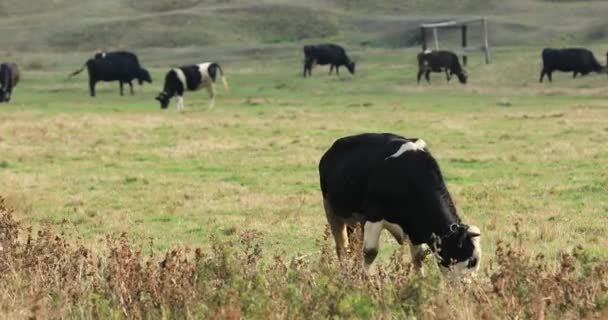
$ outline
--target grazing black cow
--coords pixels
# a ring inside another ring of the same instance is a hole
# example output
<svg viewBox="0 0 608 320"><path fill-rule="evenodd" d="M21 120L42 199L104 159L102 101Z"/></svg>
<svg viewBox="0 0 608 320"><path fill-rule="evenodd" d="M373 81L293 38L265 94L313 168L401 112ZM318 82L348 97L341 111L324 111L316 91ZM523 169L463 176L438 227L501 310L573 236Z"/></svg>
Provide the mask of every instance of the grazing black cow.
<svg viewBox="0 0 608 320"><path fill-rule="evenodd" d="M15 88L20 79L20 75L18 67L15 63L2 63L0 66L0 103L10 101L13 89Z"/></svg>
<svg viewBox="0 0 608 320"><path fill-rule="evenodd" d="M206 88L210 96L209 106L210 110L214 106L216 91L214 86L219 72L225 91L229 92L228 84L224 76L223 70L218 63L212 62L207 62L201 64L184 66L171 69L166 75L163 91L159 93L156 98L160 103L163 109L167 108L170 100L173 96L177 96L178 100L177 107L178 111L182 111L184 107L183 98L185 91L195 91L202 88Z"/></svg>
<svg viewBox="0 0 608 320"><path fill-rule="evenodd" d="M324 65L330 64L329 74L331 75L335 66L337 76L339 76L339 67L344 65L352 75L355 73L355 62L351 61L349 57L346 54L344 49L340 46L333 44L322 44L320 45L307 45L303 47L304 55L305 53L304 72L304 78L307 74L311 77L311 69L315 64Z"/></svg>
<svg viewBox="0 0 608 320"><path fill-rule="evenodd" d="M544 77L546 74L550 82L552 82L552 72L556 70L567 72L573 71L573 79L579 74L586 75L592 72L600 73L606 71L605 67L601 66L594 56L592 52L587 49L581 48L575 48L557 49L545 48L542 52L543 68L542 68L539 82L543 82Z"/></svg>
<svg viewBox="0 0 608 320"><path fill-rule="evenodd" d="M440 258L438 262L443 272L451 269L463 276L462 272L473 274L478 270L481 254L479 228L462 223L447 189L437 162L427 148L424 140L389 134L366 133L338 139L322 157L319 164L320 182L326 215L336 243L337 254L340 258L348 248L347 228L363 224L365 269L373 262L378 252L380 231L387 229L401 245L409 237L413 263L422 273L422 260L425 254L424 244Z"/></svg>
<svg viewBox="0 0 608 320"><path fill-rule="evenodd" d="M118 51L114 52L103 52L95 54L94 58L88 60L82 68L72 73L70 76L74 76L83 71L86 66L89 76L89 80L90 96L95 97L95 86L98 81L119 81L120 95L124 94L123 86L126 82L130 87L130 93L134 94L132 82L136 78L141 86L144 81L151 83L152 81L149 73L146 69L142 68L136 55L130 52L124 51Z"/></svg>
<svg viewBox="0 0 608 320"><path fill-rule="evenodd" d="M417 81L419 84L423 73L428 84L430 81L430 72L445 72L448 83L451 79L451 75L457 75L460 83L465 84L467 81L467 77L466 73L461 66L457 55L450 51L429 51L418 53L417 59L418 61L418 68Z"/></svg>

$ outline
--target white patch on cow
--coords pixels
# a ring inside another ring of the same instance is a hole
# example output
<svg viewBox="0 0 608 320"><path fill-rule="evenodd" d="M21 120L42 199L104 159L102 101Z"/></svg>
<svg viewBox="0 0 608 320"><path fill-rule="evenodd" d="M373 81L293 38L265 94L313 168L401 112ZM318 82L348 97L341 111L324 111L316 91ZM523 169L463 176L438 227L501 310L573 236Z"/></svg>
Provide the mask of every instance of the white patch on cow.
<svg viewBox="0 0 608 320"><path fill-rule="evenodd" d="M184 107L184 100L182 96L178 96L177 99L178 100L177 103L177 110L181 112L183 111Z"/></svg>
<svg viewBox="0 0 608 320"><path fill-rule="evenodd" d="M199 69L199 71L201 75L201 83L199 84L199 88L206 87L208 82L212 81L211 80L208 69L212 62L204 62L206 63L199 64L197 65Z"/></svg>
<svg viewBox="0 0 608 320"><path fill-rule="evenodd" d="M183 71L179 68L174 68L173 70L177 76L181 83L183 87L183 90L186 91L188 90L187 84L186 77Z"/></svg>
<svg viewBox="0 0 608 320"><path fill-rule="evenodd" d="M432 49L428 49L428 48L422 52L425 54L429 54L432 53Z"/></svg>
<svg viewBox="0 0 608 320"><path fill-rule="evenodd" d="M425 151L426 145L426 143L421 139L416 140L418 141L412 142L407 142L402 145L401 146L395 153L385 158L386 159L391 158L395 158L400 156L404 153L408 151Z"/></svg>

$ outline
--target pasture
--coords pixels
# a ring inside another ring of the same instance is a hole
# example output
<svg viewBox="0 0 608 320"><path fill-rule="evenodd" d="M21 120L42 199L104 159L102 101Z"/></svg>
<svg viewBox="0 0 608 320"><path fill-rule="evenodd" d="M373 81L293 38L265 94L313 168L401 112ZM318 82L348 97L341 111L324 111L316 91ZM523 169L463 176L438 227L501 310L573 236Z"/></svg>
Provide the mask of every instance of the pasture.
<svg viewBox="0 0 608 320"><path fill-rule="evenodd" d="M154 83L135 87L136 96L118 96L118 84L98 83L97 98L89 98L85 74L69 80L66 75L80 66L88 55L82 52L61 56L32 54L18 58L25 62L23 76L10 104L0 106L0 194L22 224L37 229L49 228L103 255L100 241L110 234L128 233L135 246L149 250L165 250L176 247L211 247L214 239L237 241L244 233L253 232L261 237L268 262L276 254L286 253L286 258L316 260L331 240L323 240L326 224L319 187L317 166L320 156L338 137L363 132L390 132L424 139L437 159L462 219L481 228L484 251L482 282L496 269L497 241L516 244L532 257L543 253L555 267L562 252L581 246L585 258L595 263L608 260L608 197L608 147L608 81L605 74L573 79L566 73L554 73L554 83L538 83L541 47L501 47L493 50L494 64L483 65L481 55L471 55L467 68L469 83L463 87L454 79L447 85L444 74L431 74L432 85L416 84L415 49L376 49L355 47L348 51L357 63L357 74L327 77L328 67L314 67L312 78L302 78L301 46L287 45L267 51L264 58L226 54L226 62L220 60L232 90L227 96L219 85L215 109L208 110L206 92L190 92L185 95L185 113L177 113L174 100L168 110L161 110L154 98L171 63L199 62L198 54L177 50L139 50L141 63L151 70ZM397 246L387 233L382 236L379 265L387 264ZM377 315L377 309L370 308L350 316ZM43 68L26 62L39 61ZM596 46L596 54L607 48Z"/></svg>

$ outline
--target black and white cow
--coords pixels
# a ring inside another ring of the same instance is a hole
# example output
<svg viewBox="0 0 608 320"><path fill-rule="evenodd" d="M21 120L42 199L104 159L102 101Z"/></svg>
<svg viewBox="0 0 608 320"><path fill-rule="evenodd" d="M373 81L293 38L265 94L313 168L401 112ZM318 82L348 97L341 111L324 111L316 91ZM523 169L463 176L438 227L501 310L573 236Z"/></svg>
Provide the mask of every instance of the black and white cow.
<svg viewBox="0 0 608 320"><path fill-rule="evenodd" d="M346 54L344 48L338 45L332 44L321 44L319 45L307 45L303 47L304 55L305 53L304 70L304 78L308 74L310 77L312 68L315 64L321 65L325 65L329 64L330 66L329 74L331 75L335 67L336 73L339 77L339 67L344 65L352 75L355 73L355 62L350 60L350 59Z"/></svg>
<svg viewBox="0 0 608 320"><path fill-rule="evenodd" d="M427 148L424 140L389 134L366 133L338 139L322 157L319 164L320 182L326 215L336 243L337 254L341 258L349 246L347 227L355 228L363 224L364 264L367 270L378 253L380 232L386 228L400 244L404 244L408 237L414 266L422 273L422 261L428 249L437 254L442 271L455 270L459 276L471 276L478 270L481 256L480 232L477 227L464 224L460 218L445 184L438 164Z"/></svg>
<svg viewBox="0 0 608 320"><path fill-rule="evenodd" d="M443 50L435 51L428 50L417 54L418 66L417 82L420 83L421 77L424 73L427 83L430 83L430 72L445 72L448 83L452 77L450 76L455 74L458 78L460 83L465 84L467 81L467 75L461 66L457 55L450 51L445 51Z"/></svg>
<svg viewBox="0 0 608 320"><path fill-rule="evenodd" d="M90 95L94 98L96 83L100 81L119 81L120 96L124 94L123 89L124 83L130 84L130 93L134 94L132 82L136 78L141 86L145 82L153 82L147 69L142 68L136 55L127 51L116 51L114 52L104 52L96 53L93 59L89 59L82 68L74 72L69 76L75 76L87 68L89 76L89 81Z"/></svg>
<svg viewBox="0 0 608 320"><path fill-rule="evenodd" d="M216 91L214 86L219 72L225 91L229 93L229 88L222 69L218 63L212 62L207 62L201 64L184 66L171 69L166 75L163 91L159 93L156 98L160 103L163 109L168 107L170 99L175 96L178 98L177 109L181 112L184 107L183 96L186 91L196 91L202 88L206 88L210 96L209 107L210 109L214 107Z"/></svg>
<svg viewBox="0 0 608 320"><path fill-rule="evenodd" d="M15 63L0 63L0 103L5 102L9 102L11 98L13 90L19 81L20 77L19 69Z"/></svg>
<svg viewBox="0 0 608 320"><path fill-rule="evenodd" d="M582 48L575 48L557 49L545 48L542 52L542 58L543 66L542 68L539 82L543 82L544 77L546 74L550 82L552 82L552 74L555 70L567 72L573 71L573 79L579 74L586 75L592 72L601 73L605 71L605 67L601 66L590 50Z"/></svg>

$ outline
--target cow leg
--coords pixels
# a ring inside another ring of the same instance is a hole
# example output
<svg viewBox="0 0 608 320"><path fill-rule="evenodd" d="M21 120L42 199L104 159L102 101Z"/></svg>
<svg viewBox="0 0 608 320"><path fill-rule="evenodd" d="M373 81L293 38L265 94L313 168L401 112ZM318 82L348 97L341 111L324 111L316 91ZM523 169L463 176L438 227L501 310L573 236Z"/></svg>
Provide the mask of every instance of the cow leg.
<svg viewBox="0 0 608 320"><path fill-rule="evenodd" d="M124 95L123 88L123 81L119 81L120 95L122 96Z"/></svg>
<svg viewBox="0 0 608 320"><path fill-rule="evenodd" d="M543 81L543 79L546 73L545 69L543 68L541 71L539 82L542 83Z"/></svg>
<svg viewBox="0 0 608 320"><path fill-rule="evenodd" d="M548 78L551 83L552 81L552 72L547 72L547 78Z"/></svg>
<svg viewBox="0 0 608 320"><path fill-rule="evenodd" d="M340 76L339 71L339 67L337 64L336 68L336 72L337 76Z"/></svg>
<svg viewBox="0 0 608 320"><path fill-rule="evenodd" d="M448 69L445 70L445 71L447 82L448 82L448 84L451 79Z"/></svg>
<svg viewBox="0 0 608 320"><path fill-rule="evenodd" d="M329 225L336 244L336 252L339 259L342 259L347 251L349 242L348 237L347 227L345 221L335 215L328 200L324 198L323 203Z"/></svg>
<svg viewBox="0 0 608 320"><path fill-rule="evenodd" d="M180 112L182 112L184 108L184 103L183 96L177 96L177 110Z"/></svg>
<svg viewBox="0 0 608 320"><path fill-rule="evenodd" d="M214 85L212 82L208 82L210 83L207 88L210 98L209 107L207 108L211 109L214 107L216 92Z"/></svg>
<svg viewBox="0 0 608 320"><path fill-rule="evenodd" d="M379 247L379 240L381 232L384 227L383 221L374 222L366 221L364 227L364 265L364 269L367 271L375 259L378 253Z"/></svg>
<svg viewBox="0 0 608 320"><path fill-rule="evenodd" d="M91 97L95 97L95 88L96 82L92 80L90 80L89 83L90 95Z"/></svg>
<svg viewBox="0 0 608 320"><path fill-rule="evenodd" d="M128 82L130 89L130 94L133 95L134 95L134 93L132 81L130 81Z"/></svg>
<svg viewBox="0 0 608 320"><path fill-rule="evenodd" d="M429 83L430 85L430 72L432 71L428 70L427 70L425 74L425 78L428 84Z"/></svg>
<svg viewBox="0 0 608 320"><path fill-rule="evenodd" d="M397 224L390 223L386 222L383 227L388 230L394 238L399 244L399 245L403 245L405 243L406 237L406 236L402 228Z"/></svg>
<svg viewBox="0 0 608 320"><path fill-rule="evenodd" d="M573 79L576 78L576 77L578 73L579 72L575 71L573 73Z"/></svg>
<svg viewBox="0 0 608 320"><path fill-rule="evenodd" d="M420 275L424 276L424 272L423 268L422 263L425 257L426 253L424 249L423 245L415 245L411 243L410 244L410 250L412 262L416 270Z"/></svg>
<svg viewBox="0 0 608 320"><path fill-rule="evenodd" d="M303 77L306 77L308 71L309 76L311 75L310 71L312 67L312 62L310 60L306 60L304 64L304 65Z"/></svg>
<svg viewBox="0 0 608 320"><path fill-rule="evenodd" d="M330 66L329 73L329 75L332 75L334 66L332 63Z"/></svg>
<svg viewBox="0 0 608 320"><path fill-rule="evenodd" d="M421 80L422 74L425 72L421 69L419 69L417 76L417 81L418 85L420 82L420 78Z"/></svg>

